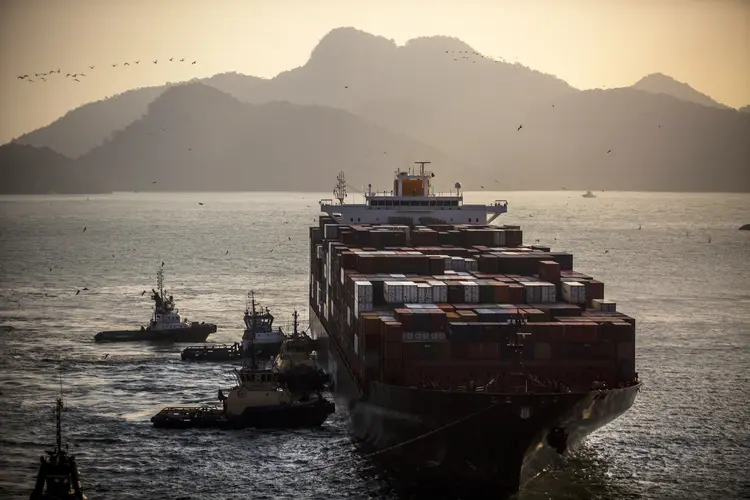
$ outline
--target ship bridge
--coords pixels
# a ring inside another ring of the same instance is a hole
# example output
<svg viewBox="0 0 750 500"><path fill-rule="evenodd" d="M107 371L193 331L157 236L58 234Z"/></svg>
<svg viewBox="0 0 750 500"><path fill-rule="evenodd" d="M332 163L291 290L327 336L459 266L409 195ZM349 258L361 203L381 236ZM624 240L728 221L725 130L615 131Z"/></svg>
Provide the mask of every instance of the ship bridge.
<svg viewBox="0 0 750 500"><path fill-rule="evenodd" d="M491 223L500 215L507 212L507 200L496 200L491 204L464 204L460 182L454 183L455 192L445 193L435 193L432 181L436 174L425 170L425 165L431 162L414 162L419 165L419 171L396 171L392 191L374 192L370 184L364 194L365 204L344 204L347 195L345 178L343 172L339 174L334 192L338 205L331 199L325 199L320 202L321 211L328 214L340 223L364 223L375 224L404 223L413 225L443 223L486 225Z"/></svg>

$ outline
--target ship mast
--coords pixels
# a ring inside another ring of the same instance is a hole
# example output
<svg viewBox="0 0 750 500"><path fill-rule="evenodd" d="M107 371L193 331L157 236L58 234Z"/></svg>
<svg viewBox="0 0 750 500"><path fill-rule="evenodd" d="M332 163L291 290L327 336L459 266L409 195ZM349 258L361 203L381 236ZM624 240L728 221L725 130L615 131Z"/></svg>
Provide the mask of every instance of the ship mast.
<svg viewBox="0 0 750 500"><path fill-rule="evenodd" d="M293 313L293 336L296 337L298 336L298 313L296 309L295 309Z"/></svg>
<svg viewBox="0 0 750 500"><path fill-rule="evenodd" d="M431 162L429 161L417 161L413 163L420 165L420 175L424 175L425 173L425 165L427 164L431 164Z"/></svg>
<svg viewBox="0 0 750 500"><path fill-rule="evenodd" d="M333 193L335 197L339 202L340 206L344 204L344 200L347 196L345 176L343 171L340 171L337 177L337 183L334 188Z"/></svg>
<svg viewBox="0 0 750 500"><path fill-rule="evenodd" d="M63 403L62 396L56 399L55 413L56 421L56 453L62 452L61 424L61 414L63 407Z"/></svg>
<svg viewBox="0 0 750 500"><path fill-rule="evenodd" d="M255 355L255 335L257 327L257 322L256 303L254 297L254 291L250 291L251 303L251 316L252 320L251 327L250 348L251 360L251 368L254 369L256 368Z"/></svg>
<svg viewBox="0 0 750 500"><path fill-rule="evenodd" d="M163 299L164 298L163 283L163 268L159 268L157 271L157 285L159 292L160 297Z"/></svg>

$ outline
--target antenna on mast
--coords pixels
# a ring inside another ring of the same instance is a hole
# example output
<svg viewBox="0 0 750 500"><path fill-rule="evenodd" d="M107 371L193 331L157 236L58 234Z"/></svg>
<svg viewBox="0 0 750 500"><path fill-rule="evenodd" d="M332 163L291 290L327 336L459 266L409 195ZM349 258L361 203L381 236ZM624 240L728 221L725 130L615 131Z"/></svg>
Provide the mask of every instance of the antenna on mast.
<svg viewBox="0 0 750 500"><path fill-rule="evenodd" d="M340 171L337 177L337 183L333 191L334 196L338 199L340 205L343 205L344 200L347 196L345 176L343 171Z"/></svg>
<svg viewBox="0 0 750 500"><path fill-rule="evenodd" d="M425 165L427 164L431 164L431 162L429 161L417 161L413 163L420 165L420 175L424 175L425 171Z"/></svg>
<svg viewBox="0 0 750 500"><path fill-rule="evenodd" d="M157 285L159 290L159 294L162 299L164 295L163 290L163 268L160 267L157 271Z"/></svg>

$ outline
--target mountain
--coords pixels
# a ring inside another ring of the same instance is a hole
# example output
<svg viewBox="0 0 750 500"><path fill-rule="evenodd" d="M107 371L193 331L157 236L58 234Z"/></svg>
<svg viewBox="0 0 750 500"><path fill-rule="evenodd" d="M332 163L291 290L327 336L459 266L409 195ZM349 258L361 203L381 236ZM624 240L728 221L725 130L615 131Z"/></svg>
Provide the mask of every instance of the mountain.
<svg viewBox="0 0 750 500"><path fill-rule="evenodd" d="M161 86L131 90L109 98L86 104L69 112L51 124L17 138L14 142L39 147L48 147L70 158L77 158L101 143L116 131L124 128L145 113L148 105L168 87Z"/></svg>
<svg viewBox="0 0 750 500"><path fill-rule="evenodd" d="M0 147L0 194L94 193L98 191L97 187L84 172L74 161L48 148L41 148L15 143L10 143Z"/></svg>
<svg viewBox="0 0 750 500"><path fill-rule="evenodd" d="M730 109L730 108L716 101L710 97L694 89L686 83L680 82L669 76L660 73L656 73L646 76L631 86L633 89L640 90L656 94L666 94L681 100L696 103L706 106L724 109Z"/></svg>
<svg viewBox="0 0 750 500"><path fill-rule="evenodd" d="M664 75L651 75L629 88L579 91L558 78L519 65L488 59L458 39L440 36L414 39L399 47L389 39L342 27L327 34L314 49L307 63L268 80L230 72L171 88L158 87L133 91L127 120L121 106L107 101L94 104L87 112L98 125L85 139L94 148L79 160L90 176L112 189L149 189L155 179L157 189L327 189L337 170L344 169L353 184L389 185L391 170L404 166L404 161L432 160L436 171L448 186L458 179L470 190L489 184L498 189L601 189L687 191L748 191L750 115L733 110ZM55 123L62 129L75 126L68 116Z"/></svg>
<svg viewBox="0 0 750 500"><path fill-rule="evenodd" d="M389 183L392 169L404 166L404 159L435 158L443 164L456 164L453 160L433 147L381 128L345 111L326 107L297 105L286 102L255 104L242 103L217 89L200 83L190 83L170 88L149 105L145 115L78 160L81 169L92 172L111 190L146 190L173 191L276 190L281 191L330 190L340 169L346 168L349 182L356 186L370 182Z"/></svg>
<svg viewBox="0 0 750 500"><path fill-rule="evenodd" d="M750 113L750 105L748 105L738 109L738 111L746 113Z"/></svg>

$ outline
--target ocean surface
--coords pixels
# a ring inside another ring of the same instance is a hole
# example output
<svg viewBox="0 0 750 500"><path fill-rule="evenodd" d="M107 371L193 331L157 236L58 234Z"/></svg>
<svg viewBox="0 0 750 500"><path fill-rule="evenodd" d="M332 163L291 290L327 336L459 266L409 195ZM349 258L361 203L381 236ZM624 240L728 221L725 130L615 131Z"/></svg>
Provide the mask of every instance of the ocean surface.
<svg viewBox="0 0 750 500"><path fill-rule="evenodd" d="M269 193L117 193L106 196L0 196L0 498L29 498L40 455L54 444L53 405L62 385L67 408L63 416L64 439L76 455L89 499L193 498L208 499L420 498L422 488L396 483L364 459L347 436L345 416L338 411L320 430L287 432L154 430L148 419L165 405L214 402L218 388L231 387L231 365L182 363L178 355L184 345L162 346L135 343L96 345L91 338L98 330L141 326L150 318L151 302L142 292L155 287L156 269L164 262L166 286L184 317L220 325L210 341L231 342L240 338L246 294L251 288L282 324L288 324L295 307L307 318L308 268L308 227L317 222L317 201L329 194ZM630 412L588 438L578 452L556 464L517 495L517 499L750 499L750 232L737 229L750 221L750 195L597 192L597 199L583 199L580 192L466 193L471 202L508 198L510 211L497 222L522 225L526 243L540 242L573 253L575 268L605 282L606 297L617 301L619 310L638 318L637 365L644 387Z"/></svg>

